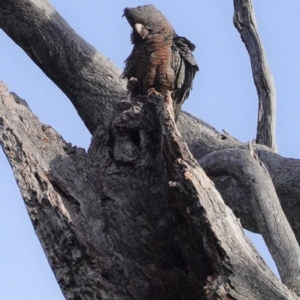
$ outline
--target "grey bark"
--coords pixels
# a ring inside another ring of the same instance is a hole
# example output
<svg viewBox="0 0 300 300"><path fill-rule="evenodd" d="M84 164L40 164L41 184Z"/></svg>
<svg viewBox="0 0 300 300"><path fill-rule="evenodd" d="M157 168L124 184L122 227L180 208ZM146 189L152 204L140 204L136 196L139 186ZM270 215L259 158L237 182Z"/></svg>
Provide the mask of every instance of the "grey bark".
<svg viewBox="0 0 300 300"><path fill-rule="evenodd" d="M0 90L0 108L1 116L0 139L3 149L11 164L32 222L60 286L67 299L297 299L271 272L244 234L240 224L193 157L170 116L172 108L165 106L159 110L160 123L156 115L156 105L162 106L161 99L143 98L119 101L109 128L98 126L88 152L68 144L50 127L40 123L27 106L26 102L12 93L2 84Z"/></svg>
<svg viewBox="0 0 300 300"><path fill-rule="evenodd" d="M300 213L300 159L285 158L275 153L268 147L254 144L253 147L256 153L263 162L267 169L271 177L282 207L285 214L293 230L298 242L300 241L300 221L298 217ZM242 143L226 134L220 133L204 122L186 113L182 113L179 119L178 127L182 135L194 156L198 160L210 153L217 150L236 148L247 149L247 144ZM237 217L239 217L244 228L254 232L260 232L255 221L253 209L250 200L252 196L244 190L236 180L227 176L223 176L214 179L215 185L221 194L227 205L231 207Z"/></svg>
<svg viewBox="0 0 300 300"><path fill-rule="evenodd" d="M101 122L109 122L113 111L113 99L118 99L125 91L125 83L120 78L121 73L109 60L81 38L56 11L52 5L46 0L37 0L39 1L27 0L22 1L14 0L0 0L0 27L14 42L18 44L37 65L66 95L70 99L87 128L92 133ZM89 103L88 107L85 103Z"/></svg>
<svg viewBox="0 0 300 300"><path fill-rule="evenodd" d="M60 285L67 299L120 299L174 299L186 294L191 300L204 296L211 299L295 299L287 289L278 282L258 256L252 245L244 237L238 224L213 187L191 157L174 125L163 125L164 135L171 142L168 147L164 138L164 147L176 153L175 157L162 156L160 143L161 129L153 107L156 101L139 99L133 104L122 98L125 92L117 69L78 36L45 0L1 0L0 5L0 26L69 97L87 127L93 134L93 140L88 153L69 145L50 127L39 123L22 100L15 95L9 95L2 85L0 115L1 144L12 166L33 224ZM284 210L298 240L300 239L298 215L300 161L283 158L264 146L257 145L255 149L269 171ZM211 126L183 112L179 118L178 127L192 154L197 160L216 150L248 146L225 134L220 134ZM224 176L217 184L221 194L241 219L244 226L258 230L247 193L232 179ZM209 213L205 210L207 197L218 207L212 206L217 214ZM168 177L182 179L182 189ZM185 157L178 166L171 160L177 157ZM172 142L172 136L168 132L176 131L177 143ZM205 182L206 191L199 190L199 181ZM179 202L178 207L169 199L188 200ZM181 195L187 191L191 193L191 198ZM184 166L189 169L189 173L183 173ZM191 216L186 214L191 210L196 213ZM192 178L184 178L191 173ZM235 235L239 241L232 240Z"/></svg>
<svg viewBox="0 0 300 300"><path fill-rule="evenodd" d="M300 292L300 249L293 232L283 212L273 184L268 172L262 162L253 151L251 144L249 150L239 149L231 149L216 151L206 156L199 161L200 165L209 177L217 177L223 175L229 175L237 180L244 190L248 192L251 196L253 209L258 226L261 233L277 266L282 282L292 290L294 290L299 296Z"/></svg>
<svg viewBox="0 0 300 300"><path fill-rule="evenodd" d="M59 14L44 0L33 1L1 0L0 5L0 26L33 60L69 97L88 129L93 132L99 124L108 124L111 118L116 99L125 92L119 78L120 73L112 63L100 54L76 34ZM284 211L295 233L298 243L300 239L300 222L297 216L300 215L300 160L284 158L273 153L266 147L257 145L255 149L269 171ZM178 127L194 156L198 160L210 152L222 149L238 147L246 147L246 145L225 134L221 134L204 122L186 113L182 113L179 118ZM215 183L226 202L240 219L244 227L255 232L260 232L253 217L252 208L249 204L248 197L235 181L229 178L222 178ZM38 60L31 54L30 49L34 49L34 53L38 53ZM57 55L49 55L54 52Z"/></svg>
<svg viewBox="0 0 300 300"><path fill-rule="evenodd" d="M267 60L263 45L259 37L253 6L251 0L234 0L234 16L233 20L235 26L239 32L244 43L248 51L250 58L253 76L259 100L258 105L258 117L256 141L259 144L265 145L277 152L277 148L275 135L276 117L276 93L274 80L267 62Z"/></svg>

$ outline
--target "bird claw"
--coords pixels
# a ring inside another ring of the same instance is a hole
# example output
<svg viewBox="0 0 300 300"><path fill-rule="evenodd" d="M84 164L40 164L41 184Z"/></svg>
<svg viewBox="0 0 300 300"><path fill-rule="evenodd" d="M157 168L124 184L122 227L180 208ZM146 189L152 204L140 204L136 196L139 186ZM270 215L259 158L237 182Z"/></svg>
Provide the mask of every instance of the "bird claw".
<svg viewBox="0 0 300 300"><path fill-rule="evenodd" d="M130 82L135 83L139 80L135 77L131 77L129 80Z"/></svg>
<svg viewBox="0 0 300 300"><path fill-rule="evenodd" d="M153 95L162 97L162 95L158 92L157 92L155 88L149 88L147 92L147 94L148 96Z"/></svg>
<svg viewBox="0 0 300 300"><path fill-rule="evenodd" d="M139 89L138 87L139 83L138 79L134 77L131 77L127 82L127 89L129 93L133 93L135 90Z"/></svg>

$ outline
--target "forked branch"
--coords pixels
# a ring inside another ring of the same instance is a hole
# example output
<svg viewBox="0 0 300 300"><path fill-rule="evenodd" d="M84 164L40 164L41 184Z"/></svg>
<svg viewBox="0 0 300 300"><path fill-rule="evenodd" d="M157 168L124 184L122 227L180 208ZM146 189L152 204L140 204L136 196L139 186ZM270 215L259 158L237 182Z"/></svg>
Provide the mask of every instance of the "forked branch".
<svg viewBox="0 0 300 300"><path fill-rule="evenodd" d="M0 5L0 26L61 89L64 93L68 95L88 129L92 132L101 124L107 125L110 121L115 103L119 99L119 95L124 92L122 83L119 79L120 72L113 64L76 34L64 20L47 1L43 0L1 0ZM265 146L255 144L254 148L267 167L272 179L285 212L299 242L300 240L300 224L297 217L300 213L300 160L284 158L273 153ZM246 147L246 145L220 133L204 122L186 113L182 113L178 121L177 126L195 158L199 159L213 151L238 147ZM258 230L251 213L252 208L248 203L248 199L229 179L221 182L222 194L227 203L242 220L243 226L251 230ZM237 8L241 6L236 2Z"/></svg>
<svg viewBox="0 0 300 300"><path fill-rule="evenodd" d="M223 206L223 202L193 157L177 129L173 116L172 101L165 101L159 111L162 130L162 149L165 159L170 182L171 205L176 209L179 220L185 219L190 228L194 226L195 236L198 232L205 242L204 253L206 248L219 250L208 252L216 267L214 275L208 278L207 291L207 299L242 299L241 295L236 295L227 284L227 279L236 290L242 290L243 280L236 282L229 270L234 271L236 278L243 278L238 261L246 258L239 257L251 249L245 250L247 246L236 222L227 208ZM246 185L253 187L253 181L264 179L267 183L270 190L264 192L263 185L256 184L254 190L256 196L260 196L257 204L261 205L264 200L263 207L255 206L263 231L272 230L268 237L274 254L280 263L281 273L291 290L298 288L299 270L299 265L293 266L294 258L299 262L300 252L297 242L282 211L271 180L266 170L262 168L254 157L250 156L249 163L241 159L237 169L241 168L239 180L248 168L252 168L246 178ZM249 157L249 151L232 149L220 151L226 153L223 163L229 168L238 160L232 154L244 155L244 159ZM220 161L214 158L219 157L218 152L214 152L202 160L209 161L208 166L213 166L204 170L216 170L221 172L223 168L218 168ZM277 201L272 208L277 210L266 221L262 220L268 212L268 206L273 200L274 196ZM287 261L286 251L291 251L295 256L289 259L288 266L284 265ZM224 253L231 267L227 267L223 256L214 255L217 253ZM280 220L276 217L277 212L283 220L283 228L278 224ZM194 243L198 249L202 249L200 240ZM291 235L284 239L284 229ZM186 236L187 240L192 241L195 237ZM252 170L256 168L260 170L254 174ZM279 233L273 226L279 225ZM218 240L218 246L211 241ZM228 278L219 275L227 273ZM251 295L252 299L256 299L256 295ZM281 245L286 242L287 246ZM235 269L237 263L239 267ZM282 246L281 250L277 248ZM283 251L278 253L276 251Z"/></svg>
<svg viewBox="0 0 300 300"><path fill-rule="evenodd" d="M250 197L257 222L260 231L278 268L283 283L299 294L300 290L300 249L294 234L283 212L270 176L263 163L254 152L250 145L250 150L236 149L232 149L217 151L210 154L200 160L200 164L210 177L216 177L225 175L229 175L236 179Z"/></svg>
<svg viewBox="0 0 300 300"><path fill-rule="evenodd" d="M256 143L268 146L275 151L277 151L276 139L275 137L276 115L276 94L274 80L267 62L267 58L261 41L259 36L252 3L252 0L234 0L234 15L233 19L235 27L239 32L243 41L244 42L249 54L251 63L253 77L257 91L259 103L258 104L258 119L257 128Z"/></svg>
<svg viewBox="0 0 300 300"><path fill-rule="evenodd" d="M1 110L0 118L1 144L13 167L29 212L39 236L47 252L53 255L49 260L56 272L60 283L71 298L80 293L88 297L108 297L117 293L125 299L145 299L144 292L153 300L153 291L174 299L182 292L201 294L200 288L205 274L207 281L205 291L210 296L216 294L225 299L230 294L231 299L260 299L261 294L272 294L274 299L296 299L274 277L245 238L238 223L190 153L187 144L198 158L216 149L242 146L238 141L222 136L208 125L186 114L181 115L178 124L187 143L182 138L166 106L161 111L161 123L163 134L163 151L170 181L169 191L165 177L164 162L160 155L161 148L157 140L160 136L160 125L151 106L152 99L133 103L119 100L124 90L116 68L79 37L45 0L3 0L0 4L0 27L27 52L32 59L70 98L89 130L95 133L89 153L70 147L50 128L32 119L32 114L24 121L24 117L29 109L18 97L13 97L6 91L1 94ZM273 156L262 146L257 146L265 156L269 166L277 180L276 171L284 174L288 163L284 159ZM255 286L252 295L236 295L238 290L248 290ZM170 193L172 210L168 210L166 189ZM117 112L112 120L114 106L117 102ZM275 136L273 145L257 141L275 149ZM83 274L92 276L92 280L86 277L82 280ZM34 144L34 151L25 145ZM296 199L299 192L292 191ZM62 260L57 262L55 254Z"/></svg>
<svg viewBox="0 0 300 300"><path fill-rule="evenodd" d="M23 100L8 92L4 85L0 85L0 142L12 166L35 229L66 298L98 299L105 297L112 299L180 299L183 295L189 299L197 299L216 296L222 299L271 299L297 299L273 275L244 235L241 227L230 210L225 206L220 196L192 156L167 111L162 111L162 119L164 159L161 155L160 128L153 99L146 99L132 103L126 100L120 101L116 109L110 130L98 127L88 153L67 144L53 129L40 123ZM166 166L171 180L166 180Z"/></svg>

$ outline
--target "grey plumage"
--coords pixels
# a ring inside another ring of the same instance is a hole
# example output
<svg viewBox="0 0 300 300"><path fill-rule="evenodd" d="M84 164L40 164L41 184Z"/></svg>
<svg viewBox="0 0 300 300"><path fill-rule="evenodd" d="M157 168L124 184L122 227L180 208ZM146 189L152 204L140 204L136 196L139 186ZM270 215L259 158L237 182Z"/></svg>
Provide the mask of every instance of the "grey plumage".
<svg viewBox="0 0 300 300"><path fill-rule="evenodd" d="M177 119L179 114L182 103L188 98L192 85L195 74L199 69L192 53L195 49L195 45L185 38L177 35L171 25L161 12L152 5L147 5L134 8L125 8L124 15L133 29L131 36L131 40L134 46L132 52L125 62L126 64L122 77L129 80L128 86L133 96L140 94L149 94L155 91L165 96L168 91L171 91L171 96L173 100L175 119Z"/></svg>

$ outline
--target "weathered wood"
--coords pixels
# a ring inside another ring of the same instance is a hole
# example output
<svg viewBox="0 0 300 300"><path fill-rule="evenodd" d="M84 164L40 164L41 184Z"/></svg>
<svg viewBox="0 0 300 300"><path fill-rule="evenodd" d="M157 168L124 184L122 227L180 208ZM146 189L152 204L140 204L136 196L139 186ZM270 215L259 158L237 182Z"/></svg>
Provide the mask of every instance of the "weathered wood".
<svg viewBox="0 0 300 300"><path fill-rule="evenodd" d="M291 299L297 299L282 286L258 257L257 253L245 239L240 226L195 161L168 114L167 107L160 112L163 136L163 156L160 142L161 132L154 108L158 99L121 99L124 94L124 86L119 77L119 72L113 65L79 37L45 0L3 0L0 4L0 26L69 97L89 130L94 134L89 152L71 147L51 128L38 122L21 99L0 87L0 122L1 144L12 166L30 216L60 285L68 299L117 299L181 299L183 295L189 299L209 298L214 299ZM257 145L255 149L267 167L296 236L300 241L300 228L298 217L300 161L282 158L263 146ZM207 124L185 113L180 116L178 126L196 160L215 150L247 146L227 135L219 133ZM225 199L228 191L234 196L227 202L244 217L248 209L252 214L241 221L247 226L257 228L245 189L230 179L230 184L224 190L218 185ZM263 133L264 144L274 149L268 142L267 134ZM267 130L273 129L268 123ZM268 87L262 87L269 92Z"/></svg>
<svg viewBox="0 0 300 300"><path fill-rule="evenodd" d="M67 299L78 299L76 295L82 299L90 299L91 286L97 285L101 293L100 285L97 281L96 266L98 261L92 257L94 250L84 246L76 231L76 224L81 218L82 222L82 230L88 235L87 225L84 221L84 215L81 211L77 216L80 205L77 198L72 198L72 193L67 190L60 190L50 181L51 165L55 160L68 160L70 164L68 165L67 172L73 171L74 179L77 183L84 181L84 176L79 171L85 163L85 150L77 149L66 143L51 127L41 123L31 112L26 102L13 93L8 93L7 87L1 83L0 88L0 144L11 165L34 228L58 282L64 294ZM85 199L89 199L88 181L83 192ZM91 274L91 278L86 282L81 274ZM87 296L81 295L81 291L87 293ZM77 165L73 164L76 158ZM67 286L73 287L66 290Z"/></svg>
<svg viewBox="0 0 300 300"><path fill-rule="evenodd" d="M115 68L111 62L98 53L72 30L59 14L44 0L26 0L22 1L12 0L1 0L0 5L0 26L69 97L88 129L92 132L101 124L107 126L111 120L114 104L123 92L123 86L119 79L120 72ZM300 160L281 157L263 145L255 145L254 149L266 166L272 179L283 209L299 242L300 238L300 221L298 217L300 213ZM204 122L186 113L181 113L177 126L197 161L212 151L238 147L246 148L246 145L227 135L219 132ZM227 177L223 177L215 182L224 199L234 212L241 220L243 227L259 233L249 199L237 182ZM39 60L29 53L31 48L38 54ZM68 66L64 70L60 66ZM54 52L58 55L49 55ZM47 36L47 41L42 37ZM32 35L36 39L31 39Z"/></svg>
<svg viewBox="0 0 300 300"><path fill-rule="evenodd" d="M299 243L300 241L300 221L298 217L300 213L300 159L285 158L275 153L267 147L262 145L253 144L253 148L264 164L267 168L271 177L282 207ZM198 160L210 153L218 150L236 148L247 149L247 144L242 143L229 136L219 132L206 123L191 115L183 112L179 118L177 125L184 139L188 145L195 158ZM259 232L254 216L254 214L250 199L251 195L247 194L243 189L238 182L230 177L223 176L214 179L217 188L221 194L226 204L232 208L236 216L240 218L243 227L255 232Z"/></svg>
<svg viewBox="0 0 300 300"><path fill-rule="evenodd" d="M64 295L68 299L179 299L183 297L197 300L203 293L203 287L207 274L202 268L209 270L209 261L202 263L201 273L187 274L187 263L179 244L177 230L168 207L167 186L163 160L160 154L159 130L154 103L148 102L142 107L138 103L134 106L127 101L120 101L109 130L100 126L95 133L88 153L64 142L60 136L50 127L40 123L29 109L26 103L14 94L9 94L5 85L0 86L0 143L11 164L33 225ZM145 108L148 112L147 119L143 120ZM195 253L193 257L202 255Z"/></svg>
<svg viewBox="0 0 300 300"><path fill-rule="evenodd" d="M14 0L0 0L0 27L12 40L18 44L37 65L69 98L88 129L91 133L96 129L99 124L104 123L108 124L111 118L114 105L114 99L118 99L123 94L125 94L125 82L119 78L121 73L112 63L112 62L81 38L46 0L37 0L39 1L27 0L22 1Z"/></svg>
<svg viewBox="0 0 300 300"><path fill-rule="evenodd" d="M259 100L258 107L258 117L256 141L259 144L265 145L277 152L277 148L275 135L276 117L276 93L274 80L267 62L267 58L261 41L259 36L252 3L252 0L234 0L234 15L233 20L236 28L240 34L249 54L251 63L253 77L257 91Z"/></svg>
<svg viewBox="0 0 300 300"><path fill-rule="evenodd" d="M253 208L259 229L267 245L279 271L280 276L284 284L296 293L300 294L300 249L293 232L283 212L272 181L268 172L262 162L253 151L250 145L250 150L236 149L221 150L212 153L202 158L199 162L207 174L211 177L216 177L224 175L229 175L237 180L247 194L251 195L251 199Z"/></svg>
<svg viewBox="0 0 300 300"><path fill-rule="evenodd" d="M160 117L162 129L162 150L164 155L170 182L170 192L172 199L171 205L176 209L178 215L181 214L178 220L184 219L191 229L195 224L195 231L199 230L199 234L205 242L205 247L210 249L209 254L217 267L217 274L208 278L206 289L207 299L248 299L256 299L258 293L260 299L277 297L268 291L264 291L269 296L263 295L262 290L252 293L248 291L246 296L235 292L245 290L248 283L247 279L250 274L245 275L237 261L241 260L246 266L250 261L242 255L246 253L251 255L245 247L245 240L236 225L236 219L230 220L232 216L226 208L222 208L223 202L216 191L195 160L187 145L177 129L172 106L172 101L166 97L162 107ZM248 151L237 149L231 149L211 153L199 161L204 165L207 172L214 175L224 172L240 180L245 188L251 192L256 200L253 204L261 231L268 243L275 258L285 283L293 290L299 293L299 265L300 249L293 233L283 213L268 171L264 167L258 157ZM210 244L213 237L222 249L215 249L216 243ZM257 285L253 282L257 279L251 278L251 283L260 290L262 284ZM293 257L286 257L286 253L291 253ZM215 254L226 253L224 257ZM203 249L200 241L199 249ZM189 237L189 242L194 239Z"/></svg>
<svg viewBox="0 0 300 300"><path fill-rule="evenodd" d="M259 257L258 253L245 236L239 223L192 156L172 121L168 121L168 111L162 110L162 116L167 122L162 122L163 136L162 144L160 124L156 116L156 106L160 100L143 98L119 101L109 129L100 126L95 133L88 153L68 144L50 127L40 123L23 100L8 91L2 83L0 90L0 108L1 116L0 137L1 145L12 166L30 217L60 286L67 299L185 299L298 299L283 286Z"/></svg>

